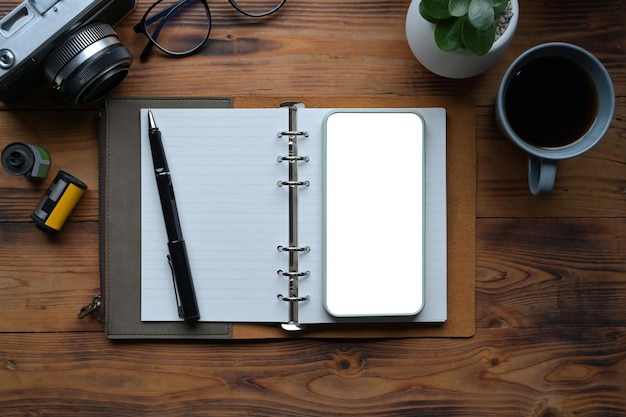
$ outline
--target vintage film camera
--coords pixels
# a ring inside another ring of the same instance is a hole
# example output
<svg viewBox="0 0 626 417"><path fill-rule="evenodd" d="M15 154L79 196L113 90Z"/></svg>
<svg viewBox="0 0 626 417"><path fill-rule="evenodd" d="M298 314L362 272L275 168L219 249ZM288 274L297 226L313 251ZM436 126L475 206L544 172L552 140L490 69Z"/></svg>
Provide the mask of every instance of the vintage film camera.
<svg viewBox="0 0 626 417"><path fill-rule="evenodd" d="M127 75L132 59L130 51L122 45L111 26L123 19L136 7L136 0L25 0L0 20L0 100L7 102L14 101L24 96L44 78L69 101L79 104L88 104L99 100L119 84Z"/></svg>

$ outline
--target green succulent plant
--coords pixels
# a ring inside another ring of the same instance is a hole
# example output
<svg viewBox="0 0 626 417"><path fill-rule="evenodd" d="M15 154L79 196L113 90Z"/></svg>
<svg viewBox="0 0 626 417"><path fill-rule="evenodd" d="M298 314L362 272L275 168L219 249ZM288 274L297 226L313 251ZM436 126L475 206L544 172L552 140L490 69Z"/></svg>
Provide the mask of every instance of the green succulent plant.
<svg viewBox="0 0 626 417"><path fill-rule="evenodd" d="M444 51L453 51L463 47L476 55L484 55L491 49L496 37L496 17L504 11L507 7L509 0L421 0L419 7L420 14L428 21L435 24L434 39L439 48Z"/></svg>

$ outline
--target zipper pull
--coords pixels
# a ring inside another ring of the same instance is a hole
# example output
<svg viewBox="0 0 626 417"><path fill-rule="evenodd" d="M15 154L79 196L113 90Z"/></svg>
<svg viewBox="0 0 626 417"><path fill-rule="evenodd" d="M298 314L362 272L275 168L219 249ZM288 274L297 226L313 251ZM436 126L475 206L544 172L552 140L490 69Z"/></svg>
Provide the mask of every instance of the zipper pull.
<svg viewBox="0 0 626 417"><path fill-rule="evenodd" d="M78 311L77 316L80 320L87 316L100 309L101 303L101 299L102 299L101 295L98 295L94 296L91 303L83 307Z"/></svg>

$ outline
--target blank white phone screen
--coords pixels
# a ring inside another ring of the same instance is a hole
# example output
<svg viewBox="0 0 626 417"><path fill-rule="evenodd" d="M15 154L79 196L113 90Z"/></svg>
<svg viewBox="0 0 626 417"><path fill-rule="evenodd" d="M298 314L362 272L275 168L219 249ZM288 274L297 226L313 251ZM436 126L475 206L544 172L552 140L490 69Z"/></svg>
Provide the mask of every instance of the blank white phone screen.
<svg viewBox="0 0 626 417"><path fill-rule="evenodd" d="M389 316L409 316L418 314L424 303L424 142L424 122L419 114L409 110L334 111L325 119L324 222L324 304L328 313L336 317Z"/></svg>

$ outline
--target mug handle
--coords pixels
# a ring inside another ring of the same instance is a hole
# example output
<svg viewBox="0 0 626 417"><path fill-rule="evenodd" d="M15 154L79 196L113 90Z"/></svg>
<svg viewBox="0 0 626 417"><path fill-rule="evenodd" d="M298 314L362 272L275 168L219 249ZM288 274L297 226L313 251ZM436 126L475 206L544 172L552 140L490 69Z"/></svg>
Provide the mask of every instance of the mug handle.
<svg viewBox="0 0 626 417"><path fill-rule="evenodd" d="M557 160L540 158L529 154L528 159L528 181L530 190L533 195L545 195L550 194L554 186L556 176Z"/></svg>

